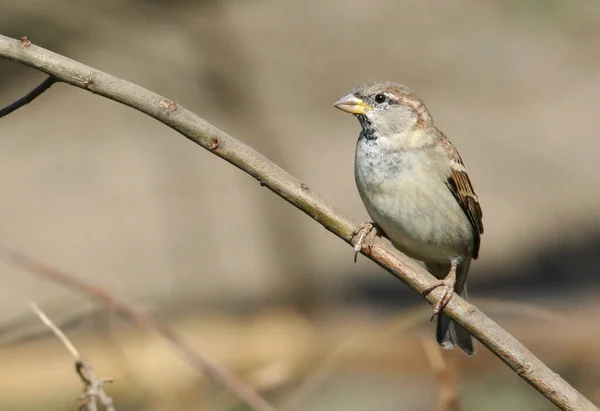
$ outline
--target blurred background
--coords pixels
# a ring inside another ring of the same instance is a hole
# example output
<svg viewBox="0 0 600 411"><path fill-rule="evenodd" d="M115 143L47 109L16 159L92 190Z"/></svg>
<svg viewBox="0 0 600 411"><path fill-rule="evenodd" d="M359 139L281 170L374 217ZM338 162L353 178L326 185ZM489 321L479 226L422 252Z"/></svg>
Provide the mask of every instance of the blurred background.
<svg viewBox="0 0 600 411"><path fill-rule="evenodd" d="M485 231L479 260L473 263L468 287L472 301L594 402L600 402L599 302L600 230L600 142L597 123L600 104L600 3L596 0L564 2L553 0L457 1L432 2L387 0L349 1L204 0L200 1L105 0L101 2L0 0L0 34L16 38L26 35L35 44L140 85L177 102L266 155L357 221L369 220L353 184L353 156L360 125L330 105L360 83L385 79L406 83L425 101L437 124L459 148L483 207ZM282 410L549 410L556 409L480 345L476 357L436 350L429 306L404 285L364 257L353 263L351 248L241 172L161 124L133 110L81 90L59 83L31 104L0 120L1 243L98 285L158 315L197 347L250 383ZM119 410L245 410L227 391L205 379L181 360L159 338L125 324L85 297L0 261L0 410L74 409L81 387L68 352L36 319L26 304L34 300L61 326L101 375L116 379L107 389ZM0 63L0 106L5 106L33 89L45 75L2 59ZM448 391L461 403L450 408L437 404Z"/></svg>

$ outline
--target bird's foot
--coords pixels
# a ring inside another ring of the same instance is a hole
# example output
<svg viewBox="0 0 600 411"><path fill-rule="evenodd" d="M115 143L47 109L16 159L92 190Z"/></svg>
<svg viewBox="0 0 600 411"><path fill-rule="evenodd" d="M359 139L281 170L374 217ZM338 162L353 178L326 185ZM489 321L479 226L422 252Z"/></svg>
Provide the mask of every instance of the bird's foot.
<svg viewBox="0 0 600 411"><path fill-rule="evenodd" d="M435 289L439 287L443 287L443 291L441 296L437 302L434 306L432 315L429 321L432 321L439 312L448 304L452 297L454 293L454 282L451 283L446 280L440 280L430 287L423 292L424 297L425 296L432 292Z"/></svg>
<svg viewBox="0 0 600 411"><path fill-rule="evenodd" d="M451 268L447 276L442 280L438 281L424 291L422 295L426 296L432 292L435 288L444 287L441 295L437 302L434 306L432 315L429 321L432 321L439 312L444 309L451 299L454 294L454 289L456 282L456 272L458 261L453 260L452 263Z"/></svg>
<svg viewBox="0 0 600 411"><path fill-rule="evenodd" d="M354 246L354 262L357 262L357 257L363 247L363 244L367 243L366 244L370 252L373 246L374 240L380 230L376 223L372 222L362 222L357 230L352 233L352 239L359 237Z"/></svg>

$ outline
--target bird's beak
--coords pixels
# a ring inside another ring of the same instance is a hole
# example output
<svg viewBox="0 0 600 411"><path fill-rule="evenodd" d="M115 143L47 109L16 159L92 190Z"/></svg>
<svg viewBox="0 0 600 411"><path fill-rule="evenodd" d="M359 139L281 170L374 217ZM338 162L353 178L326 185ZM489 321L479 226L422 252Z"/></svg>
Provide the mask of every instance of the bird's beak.
<svg viewBox="0 0 600 411"><path fill-rule="evenodd" d="M353 94L349 94L341 98L334 103L333 106L339 109L348 113L355 114L363 114L372 108L361 99L357 97Z"/></svg>

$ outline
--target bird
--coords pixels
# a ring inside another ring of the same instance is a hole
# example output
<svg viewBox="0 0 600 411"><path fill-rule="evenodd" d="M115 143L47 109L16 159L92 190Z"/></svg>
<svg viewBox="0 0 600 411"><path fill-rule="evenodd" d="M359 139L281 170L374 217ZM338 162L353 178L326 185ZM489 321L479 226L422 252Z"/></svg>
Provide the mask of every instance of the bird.
<svg viewBox="0 0 600 411"><path fill-rule="evenodd" d="M444 133L437 128L426 106L409 87L390 81L376 81L359 86L336 101L334 107L355 116L361 127L356 146L354 168L355 182L362 201L373 222L363 223L354 234L359 236L355 246L355 259L365 240L378 235L388 238L395 248L412 258L423 262L428 271L439 280L424 292L425 296L435 288L442 287L443 291L433 310L432 320L437 314L436 340L442 348L449 349L457 347L469 356L475 354L475 345L471 334L442 311L455 293L467 299L466 282L471 261L478 258L483 227L482 209L460 154Z"/></svg>

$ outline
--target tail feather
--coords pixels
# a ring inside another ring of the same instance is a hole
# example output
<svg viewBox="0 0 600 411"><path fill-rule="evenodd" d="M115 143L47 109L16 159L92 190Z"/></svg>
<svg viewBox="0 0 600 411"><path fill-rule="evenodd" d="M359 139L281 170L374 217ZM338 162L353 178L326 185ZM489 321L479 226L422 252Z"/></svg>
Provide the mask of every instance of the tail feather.
<svg viewBox="0 0 600 411"><path fill-rule="evenodd" d="M452 321L445 313L440 312L438 317L436 331L436 338L441 347L445 349L452 349L456 347L460 348L466 355L470 356L476 353L474 341L470 333L457 323ZM467 295L466 290L466 286L460 296L466 299Z"/></svg>
<svg viewBox="0 0 600 411"><path fill-rule="evenodd" d="M438 316L436 332L436 339L440 346L445 349L452 349L456 347L460 348L466 355L472 355L476 352L473 338L470 333L461 326L452 320L442 311ZM458 266L457 279L455 286L455 293L459 294L462 298L467 299L466 279L471 261L467 261ZM450 268L450 264L427 264L428 270L438 278L443 279L448 273Z"/></svg>

